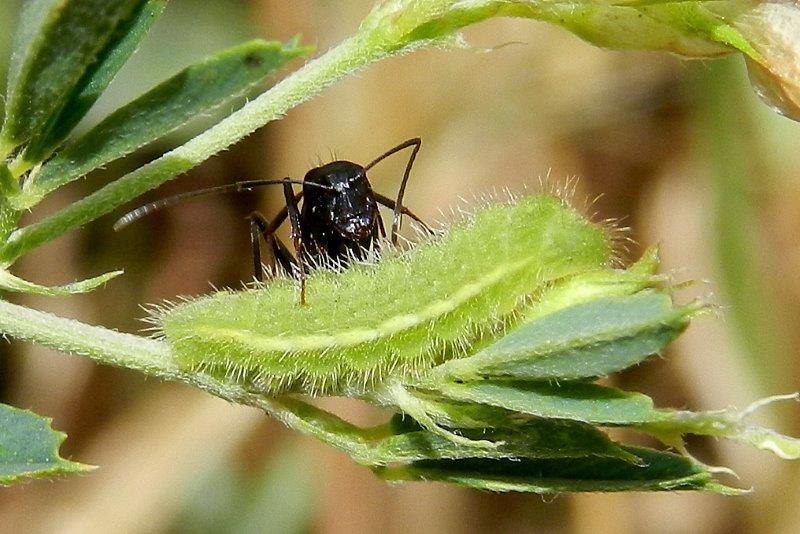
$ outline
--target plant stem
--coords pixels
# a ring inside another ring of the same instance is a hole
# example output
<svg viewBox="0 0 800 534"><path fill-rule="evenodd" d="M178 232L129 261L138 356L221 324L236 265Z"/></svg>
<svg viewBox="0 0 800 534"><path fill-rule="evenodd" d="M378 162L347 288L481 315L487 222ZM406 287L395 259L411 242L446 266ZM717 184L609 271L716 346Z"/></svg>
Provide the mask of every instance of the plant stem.
<svg viewBox="0 0 800 534"><path fill-rule="evenodd" d="M3 334L30 341L61 351L81 355L99 362L140 371L152 376L168 379L181 379L184 375L171 359L169 348L164 342L93 326L0 300L0 330Z"/></svg>
<svg viewBox="0 0 800 534"><path fill-rule="evenodd" d="M370 448L367 438L370 429L364 431L324 411L294 399L272 399L239 385L228 383L195 371L182 369L173 358L170 348L166 342L90 325L0 300L0 334L29 341L61 351L86 357L97 362L138 371L150 376L185 383L232 402L251 406L262 410L293 429L312 436L346 453L361 463L371 463Z"/></svg>

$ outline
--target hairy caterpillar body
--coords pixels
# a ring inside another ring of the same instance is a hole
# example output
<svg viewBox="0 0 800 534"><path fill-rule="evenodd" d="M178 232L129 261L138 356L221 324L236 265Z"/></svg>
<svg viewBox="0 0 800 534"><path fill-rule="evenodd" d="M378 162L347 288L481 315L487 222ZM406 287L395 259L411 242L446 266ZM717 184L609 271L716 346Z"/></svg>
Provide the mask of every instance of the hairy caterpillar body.
<svg viewBox="0 0 800 534"><path fill-rule="evenodd" d="M314 395L363 394L391 377L412 379L443 361L468 355L476 346L510 327L535 302L537 293L556 280L605 266L612 257L611 239L606 229L591 223L557 197L535 195L514 203L489 205L462 222L455 223L407 251L391 251L374 263L357 263L345 269L316 269L307 279L307 305L299 306L296 279L281 275L264 286L216 293L161 310L155 320L182 366L236 381L268 394L296 392Z"/></svg>

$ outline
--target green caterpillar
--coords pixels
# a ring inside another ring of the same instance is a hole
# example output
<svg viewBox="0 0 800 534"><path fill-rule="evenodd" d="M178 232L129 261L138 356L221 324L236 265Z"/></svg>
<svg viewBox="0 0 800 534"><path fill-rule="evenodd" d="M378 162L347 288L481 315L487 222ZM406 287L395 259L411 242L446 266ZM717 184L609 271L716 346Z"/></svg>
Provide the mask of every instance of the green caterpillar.
<svg viewBox="0 0 800 534"><path fill-rule="evenodd" d="M182 366L240 383L266 394L362 395L391 378L413 379L443 361L464 356L518 322L542 290L558 280L607 266L613 257L612 236L608 230L591 223L559 197L534 195L515 202L488 205L463 221L451 225L406 251L383 251L383 257L371 263L357 263L345 269L320 268L310 273L307 282L307 305L299 306L296 279L281 275L264 285L239 291L222 291L158 311L155 320Z"/></svg>

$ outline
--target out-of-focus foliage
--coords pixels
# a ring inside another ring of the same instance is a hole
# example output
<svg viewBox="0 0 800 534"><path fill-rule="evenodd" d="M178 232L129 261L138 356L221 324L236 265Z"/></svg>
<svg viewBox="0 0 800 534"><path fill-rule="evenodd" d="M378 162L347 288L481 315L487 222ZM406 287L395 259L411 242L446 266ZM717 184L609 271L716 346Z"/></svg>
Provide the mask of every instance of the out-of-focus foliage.
<svg viewBox="0 0 800 534"><path fill-rule="evenodd" d="M221 532L260 532L268 525L271 531L283 533L299 533L308 531L318 498L318 474L314 468L317 462L310 461L295 440L289 440L263 467L243 473L233 461L224 461L219 464L207 466L207 470L196 474L196 480L188 490L185 505L175 520L175 529L184 532L206 533L211 530Z"/></svg>

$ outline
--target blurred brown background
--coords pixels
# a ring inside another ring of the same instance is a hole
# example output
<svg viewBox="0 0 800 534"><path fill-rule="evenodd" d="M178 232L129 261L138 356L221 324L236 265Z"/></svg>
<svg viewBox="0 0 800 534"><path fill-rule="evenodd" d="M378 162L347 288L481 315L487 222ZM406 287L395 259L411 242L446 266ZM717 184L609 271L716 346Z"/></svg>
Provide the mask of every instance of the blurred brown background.
<svg viewBox="0 0 800 534"><path fill-rule="evenodd" d="M331 155L363 163L409 136L425 140L407 192L407 203L429 220L459 199L506 186L518 192L549 175L555 182L578 176L578 199L600 197L594 205L599 218L614 217L633 228L632 258L648 243L662 244L664 272L700 281L680 298L710 294L723 307L722 317L698 319L666 355L618 378L620 386L650 393L660 405L698 409L741 407L762 395L800 390L797 318L800 295L798 232L800 225L800 125L774 114L751 93L741 59L688 63L664 54L599 51L560 29L529 21L497 20L469 29L468 40L479 49L515 42L492 52L427 51L383 62L347 80L145 199L239 179L291 176L301 178L307 169ZM70 434L62 450L69 457L102 467L90 475L0 489L0 532L321 532L788 533L800 530L800 465L726 442L690 441L690 449L707 462L733 466L754 494L737 498L697 494L584 495L551 497L487 494L435 484L386 485L343 455L287 430L252 409L233 406L187 387L164 383L15 341L0 345L0 400L54 417L54 426ZM215 199L170 209L114 235L111 215L22 259L16 271L38 283L57 284L123 267L127 274L90 296L17 299L25 304L128 331L143 329L141 303L209 291L209 284L235 286L251 275L245 215L254 207L270 213L279 203L279 192ZM284 40L299 32L322 52L353 32L373 0L217 1L173 0L145 44L93 111L89 124L187 64L222 47L259 35ZM30 216L31 220L70 202L193 135L202 125L195 125L60 192ZM379 165L370 175L375 188L390 195L396 190L404 161L400 156ZM800 409L791 405L772 408L761 420L789 433L800 434ZM19 0L0 3L0 61L5 62ZM328 403L356 422L376 422L382 416L354 403Z"/></svg>

